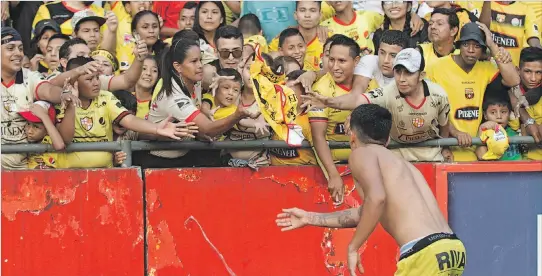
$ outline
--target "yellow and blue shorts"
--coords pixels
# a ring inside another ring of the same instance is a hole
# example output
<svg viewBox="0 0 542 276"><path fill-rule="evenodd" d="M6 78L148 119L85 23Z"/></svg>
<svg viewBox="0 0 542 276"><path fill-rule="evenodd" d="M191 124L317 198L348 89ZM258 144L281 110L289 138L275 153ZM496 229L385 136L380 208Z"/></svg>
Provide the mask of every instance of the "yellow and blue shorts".
<svg viewBox="0 0 542 276"><path fill-rule="evenodd" d="M464 245L455 234L443 233L436 233L417 240L412 241L406 244L401 247L401 253L395 276L437 276L450 275L459 276L463 274L466 262L466 251Z"/></svg>

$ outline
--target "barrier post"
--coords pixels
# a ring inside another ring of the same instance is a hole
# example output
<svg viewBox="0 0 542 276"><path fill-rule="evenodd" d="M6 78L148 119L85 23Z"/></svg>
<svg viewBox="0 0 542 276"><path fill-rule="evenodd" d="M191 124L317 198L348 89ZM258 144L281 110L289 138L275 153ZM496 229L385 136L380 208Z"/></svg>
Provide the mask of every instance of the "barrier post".
<svg viewBox="0 0 542 276"><path fill-rule="evenodd" d="M132 165L132 155L131 140L122 140L121 143L121 150L126 153L126 158L122 164L121 166L124 167L131 167Z"/></svg>

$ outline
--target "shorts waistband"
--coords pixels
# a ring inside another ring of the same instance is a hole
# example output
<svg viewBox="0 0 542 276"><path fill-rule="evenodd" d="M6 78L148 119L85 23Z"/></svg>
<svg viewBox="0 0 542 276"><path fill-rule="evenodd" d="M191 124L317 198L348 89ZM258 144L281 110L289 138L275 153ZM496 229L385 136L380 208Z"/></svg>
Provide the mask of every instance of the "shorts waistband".
<svg viewBox="0 0 542 276"><path fill-rule="evenodd" d="M408 250L404 253L400 255L399 262L403 259L407 258L416 253L422 250L428 246L436 242L444 239L455 240L459 240L459 239L455 234L451 233L435 233L422 238Z"/></svg>

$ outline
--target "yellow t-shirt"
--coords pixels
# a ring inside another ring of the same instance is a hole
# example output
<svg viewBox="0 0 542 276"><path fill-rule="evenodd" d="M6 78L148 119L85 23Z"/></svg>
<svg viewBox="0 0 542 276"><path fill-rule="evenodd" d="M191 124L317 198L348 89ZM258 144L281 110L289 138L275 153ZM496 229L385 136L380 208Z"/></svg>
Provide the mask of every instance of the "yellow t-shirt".
<svg viewBox="0 0 542 276"><path fill-rule="evenodd" d="M321 23L322 26L328 26L331 35L338 34L343 34L355 40L359 45L363 49L367 48L374 52L374 45L371 36L382 24L384 19L384 16L378 13L370 11L356 11L353 20L350 22L343 22L334 17Z"/></svg>
<svg viewBox="0 0 542 276"><path fill-rule="evenodd" d="M326 139L328 141L349 142L349 137L345 132L344 123L351 111L345 110L340 110L327 107L323 109L314 109L309 112L309 122L327 122ZM315 83L312 88L314 92L330 97L336 97L344 95L350 92L351 90L336 84L331 75L328 73ZM351 151L350 149L335 149L331 151L334 161L340 161L347 160Z"/></svg>
<svg viewBox="0 0 542 276"><path fill-rule="evenodd" d="M142 100L144 101L137 100L137 106L136 117L143 119L146 119L148 115L150 108L150 104L149 106L150 100Z"/></svg>
<svg viewBox="0 0 542 276"><path fill-rule="evenodd" d="M531 118L536 119L535 120L538 125L542 125L542 98L541 98L538 103L535 104L526 109L526 110L531 117ZM542 160L542 149L537 147L536 145L529 145L529 150L527 154L527 159L532 160Z"/></svg>
<svg viewBox="0 0 542 276"><path fill-rule="evenodd" d="M312 149L308 149L290 148L286 149L285 148L281 149L270 149L269 151L271 158L271 165L317 165L316 158ZM296 118L295 123L302 128L303 136L308 140L311 145L312 143L312 136L311 129L308 116L306 114L302 115L298 115ZM282 140L275 134L273 133L272 140Z"/></svg>
<svg viewBox="0 0 542 276"><path fill-rule="evenodd" d="M97 98L93 99L90 105L87 109L77 108L75 118L75 134L73 140L74 143L83 142L108 142L113 141L113 131L112 127L114 123L119 121L130 113L121 105L119 100L110 92L102 90ZM65 154L65 164L64 168L108 168L113 167L113 155L109 152L73 152ZM64 110L57 115L57 119L62 120L64 117Z"/></svg>
<svg viewBox="0 0 542 276"><path fill-rule="evenodd" d="M127 13L123 6L121 1L117 1L111 5L112 9L116 16L118 20L118 24L116 36L117 41L116 46L116 56L119 62L120 71L124 71L128 69L136 56L133 55L134 45L131 41L132 37L131 25L132 21L131 15Z"/></svg>
<svg viewBox="0 0 542 276"><path fill-rule="evenodd" d="M323 22L331 18L335 15L335 11L333 7L326 1L322 1L321 4L321 17L320 22Z"/></svg>
<svg viewBox="0 0 542 276"><path fill-rule="evenodd" d="M225 1L221 1L224 7L225 13L226 25L229 25L240 17L236 14L226 5ZM242 6L242 3L239 4Z"/></svg>
<svg viewBox="0 0 542 276"><path fill-rule="evenodd" d="M542 22L536 20L535 10L531 9L529 5L522 1L515 1L514 3L507 5L496 2L491 2L491 16L492 20L490 28L493 34L493 41L498 45L507 49L510 53L513 59L514 65L519 66L520 53L523 48L529 46L525 43L529 38L536 37L540 38L540 32L539 28L542 27Z"/></svg>
<svg viewBox="0 0 542 276"><path fill-rule="evenodd" d="M472 137L477 137L479 126L482 120L482 104L486 87L497 75L500 71L490 61L478 61L468 74L458 66L450 55L440 59L427 71L427 77L432 81L440 85L447 93L451 109L450 116L450 121L457 130L468 133ZM476 161L477 158L474 152L474 148L467 148L453 147L454 161Z"/></svg>
<svg viewBox="0 0 542 276"><path fill-rule="evenodd" d="M444 56L437 55L437 54L434 49L432 43L426 43L418 45L422 50L425 63L425 71L428 71L435 63L437 61ZM452 53L456 54L459 54L459 49L457 49Z"/></svg>
<svg viewBox="0 0 542 276"><path fill-rule="evenodd" d="M61 168L66 162L60 159L66 156L62 153L52 152L46 152L39 154L32 154L29 156L28 167L30 169L48 169ZM51 140L50 136L46 135L42 140L41 144L52 144L52 140Z"/></svg>
<svg viewBox="0 0 542 276"><path fill-rule="evenodd" d="M256 49L256 45L260 45L261 51L263 53L268 53L269 49L268 50L268 45L266 39L261 35L253 35L244 39L244 45L249 45Z"/></svg>
<svg viewBox="0 0 542 276"><path fill-rule="evenodd" d="M37 23L42 20L47 19L52 19L59 23L62 33L68 35L73 35L73 30L71 20L73 14L79 11L72 8L69 8L65 5L66 1L52 1L44 4L40 6L35 16L32 25L33 30ZM104 9L92 3L88 8L92 11L98 16L105 17L105 13ZM101 28L101 34L107 28L105 24ZM53 18L51 14L51 13L53 13Z"/></svg>

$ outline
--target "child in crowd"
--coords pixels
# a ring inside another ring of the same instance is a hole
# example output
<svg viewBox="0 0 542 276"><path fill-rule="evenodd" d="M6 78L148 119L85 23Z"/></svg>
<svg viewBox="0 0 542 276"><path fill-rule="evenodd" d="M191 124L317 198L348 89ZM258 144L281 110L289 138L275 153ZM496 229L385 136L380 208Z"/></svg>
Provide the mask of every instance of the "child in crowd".
<svg viewBox="0 0 542 276"><path fill-rule="evenodd" d="M229 68L225 68L217 72L218 76L212 86L214 96L209 94L204 94L202 102L202 112L208 116L213 120L219 120L227 117L236 111L243 83L243 79L237 70ZM256 119L243 119L222 137L218 140L225 140L240 141L268 139L270 132L262 116ZM269 162L266 151L229 151L224 152L225 157L230 165L235 166L246 163L253 168L268 165ZM257 106L252 107L257 109Z"/></svg>
<svg viewBox="0 0 542 276"><path fill-rule="evenodd" d="M239 19L239 28L244 38L244 47L243 52L244 56L243 59L246 59L250 53L253 53L257 43L259 44L263 53L268 53L268 45L266 40L262 34L262 30L260 22L257 16L253 14L246 14Z"/></svg>
<svg viewBox="0 0 542 276"><path fill-rule="evenodd" d="M511 105L506 99L496 98L487 98L483 104L483 114L485 122L480 125L479 130L479 135L483 141L488 143L486 145L477 147L476 154L479 160L490 160L511 161L522 160L520 148L518 144L508 144L508 137L513 137L518 135L517 131L519 128L519 121L511 111Z"/></svg>
<svg viewBox="0 0 542 276"><path fill-rule="evenodd" d="M65 146L63 139L53 123L56 121L56 112L54 108L50 103L43 101L37 101L30 106L29 110L23 111L19 113L28 123L25 127L25 132L29 143L33 143L52 144L54 149L57 151L63 150ZM28 169L44 169L55 168L57 167L58 157L61 154L48 152L41 154L33 154L29 156Z"/></svg>

